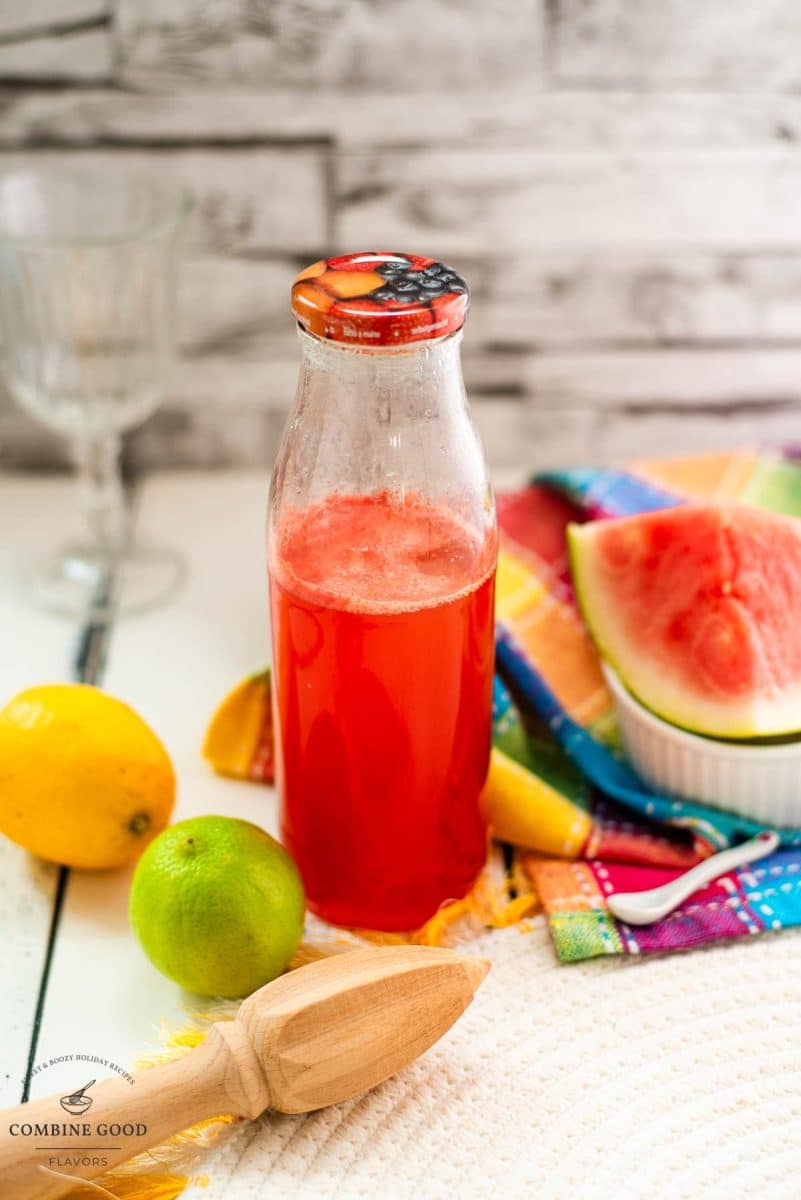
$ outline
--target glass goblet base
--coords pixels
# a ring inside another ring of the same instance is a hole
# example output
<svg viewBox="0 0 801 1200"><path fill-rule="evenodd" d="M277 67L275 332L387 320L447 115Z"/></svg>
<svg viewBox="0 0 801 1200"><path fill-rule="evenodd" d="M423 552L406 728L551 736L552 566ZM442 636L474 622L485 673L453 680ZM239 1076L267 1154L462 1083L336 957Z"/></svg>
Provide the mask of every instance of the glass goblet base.
<svg viewBox="0 0 801 1200"><path fill-rule="evenodd" d="M116 615L130 615L147 612L168 602L179 590L186 573L185 563L180 554L172 549L134 544L117 554L110 554L95 547L75 543L65 547L35 568L28 577L28 590L33 600L48 611L75 618L83 617L92 609L96 617L102 615L104 608Z"/></svg>

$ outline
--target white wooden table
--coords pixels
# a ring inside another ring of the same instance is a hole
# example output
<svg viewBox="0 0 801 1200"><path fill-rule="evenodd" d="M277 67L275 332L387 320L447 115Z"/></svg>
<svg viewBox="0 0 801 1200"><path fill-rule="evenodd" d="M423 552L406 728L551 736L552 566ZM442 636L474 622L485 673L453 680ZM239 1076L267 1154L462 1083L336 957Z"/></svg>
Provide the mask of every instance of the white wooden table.
<svg viewBox="0 0 801 1200"><path fill-rule="evenodd" d="M407 1072L356 1104L306 1118L277 1118L241 1129L227 1150L209 1163L210 1186L191 1195L208 1200L345 1197L490 1198L677 1200L686 1196L798 1200L801 1165L801 941L794 931L646 962L596 961L568 968L557 966L542 921L529 932L490 933L482 943L496 964L475 1003L444 1041ZM200 760L199 746L207 719L228 687L267 659L268 635L263 543L266 477L238 474L161 476L143 486L138 506L140 536L181 548L189 564L188 582L168 608L117 624L103 686L132 704L160 732L175 762L179 778L178 818L209 811L240 815L274 829L276 804L270 789L216 779ZM127 927L128 872L71 873L54 939L34 1061L84 1053L126 1067L156 1042L159 1026L183 1024L188 998L150 966ZM26 605L18 584L25 565L69 534L77 518L69 481L0 476L0 691L3 700L25 685L68 678L75 633L70 624ZM58 873L0 838L0 1101L7 1106L20 1100L49 939ZM96 1073L69 1061L33 1076L31 1095L79 1086Z"/></svg>
<svg viewBox="0 0 801 1200"><path fill-rule="evenodd" d="M154 613L120 622L114 632L103 687L128 701L160 733L176 764L180 782L175 819L204 812L221 812L253 819L272 829L276 809L272 790L235 784L212 776L198 754L205 724L222 696L239 678L266 661L269 641L263 544L266 478L193 475L190 483L179 476L163 478L142 492L136 521L142 537L180 548L190 565L187 581L172 604ZM90 1053L125 1066L155 1041L161 1021L181 1025L186 1019L185 996L151 967L131 935L126 917L130 871L70 873L54 944L36 1057L37 1064L70 1053ZM69 621L44 614L26 603L20 584L27 564L73 534L79 517L70 480L0 477L0 686L4 701L23 686L69 678L76 631ZM0 931L2 951L0 1100L6 1104L18 1101L26 1069L35 1007L47 950L58 871L38 863L5 839L0 837ZM75 1085L76 1066L66 1063L32 1079L31 1096Z"/></svg>

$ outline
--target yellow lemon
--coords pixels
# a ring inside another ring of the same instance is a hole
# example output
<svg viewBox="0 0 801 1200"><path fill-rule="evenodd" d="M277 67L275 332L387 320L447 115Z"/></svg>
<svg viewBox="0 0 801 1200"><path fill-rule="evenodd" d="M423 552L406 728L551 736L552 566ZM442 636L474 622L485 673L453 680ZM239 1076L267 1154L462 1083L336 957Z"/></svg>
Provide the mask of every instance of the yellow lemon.
<svg viewBox="0 0 801 1200"><path fill-rule="evenodd" d="M33 854L58 863L81 868L112 868L128 862L167 824L175 802L175 777L170 758L157 736L128 705L88 685L62 684L31 688L19 694L0 710L0 831Z"/></svg>
<svg viewBox="0 0 801 1200"><path fill-rule="evenodd" d="M272 782L274 777L274 744L270 687L271 676L269 668L242 681L225 697L214 714L206 732L202 752L204 757L217 773L236 778Z"/></svg>

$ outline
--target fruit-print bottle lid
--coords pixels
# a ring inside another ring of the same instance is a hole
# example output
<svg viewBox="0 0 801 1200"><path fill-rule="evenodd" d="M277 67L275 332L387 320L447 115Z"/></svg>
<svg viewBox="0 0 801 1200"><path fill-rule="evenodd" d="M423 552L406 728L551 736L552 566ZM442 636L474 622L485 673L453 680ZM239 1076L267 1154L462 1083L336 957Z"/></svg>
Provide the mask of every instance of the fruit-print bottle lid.
<svg viewBox="0 0 801 1200"><path fill-rule="evenodd" d="M292 286L292 310L301 326L319 337L342 343L366 346L406 345L452 334L462 327L469 305L469 291L464 279L446 264L422 256L387 252L363 252L321 260L300 273Z"/></svg>

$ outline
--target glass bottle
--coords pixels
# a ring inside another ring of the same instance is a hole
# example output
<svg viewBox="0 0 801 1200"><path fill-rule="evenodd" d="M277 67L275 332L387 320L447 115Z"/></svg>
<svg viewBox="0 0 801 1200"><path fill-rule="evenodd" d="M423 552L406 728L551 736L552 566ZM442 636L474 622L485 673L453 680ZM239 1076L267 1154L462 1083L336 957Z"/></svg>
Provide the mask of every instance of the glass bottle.
<svg viewBox="0 0 801 1200"><path fill-rule="evenodd" d="M468 306L467 285L451 268L421 256L371 253L327 259L300 273L291 293L303 353L299 384L273 474L268 531L277 758L283 840L299 865L311 909L332 923L386 930L416 929L445 902L466 895L486 858L486 831L478 803L489 761L494 640L493 617L497 535L494 503L478 438L469 415L460 364L461 329Z"/></svg>

